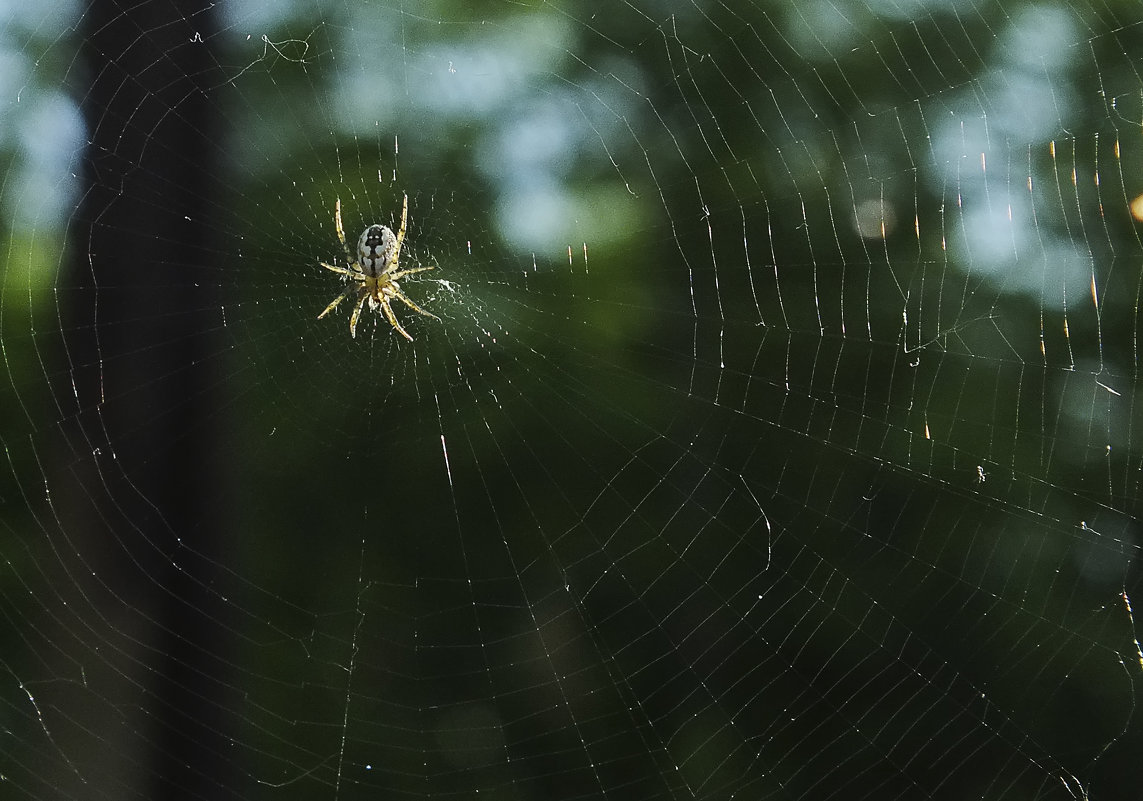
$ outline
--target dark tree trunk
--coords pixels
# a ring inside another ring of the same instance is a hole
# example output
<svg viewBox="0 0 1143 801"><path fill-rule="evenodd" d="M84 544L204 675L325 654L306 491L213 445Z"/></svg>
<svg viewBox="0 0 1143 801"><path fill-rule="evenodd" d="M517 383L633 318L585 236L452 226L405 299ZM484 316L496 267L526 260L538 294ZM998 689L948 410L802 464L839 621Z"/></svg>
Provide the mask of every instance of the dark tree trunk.
<svg viewBox="0 0 1143 801"><path fill-rule="evenodd" d="M62 331L78 406L67 441L91 444L94 462L73 467L79 494L70 513L99 578L84 596L106 623L105 637L118 645L96 694L119 703L114 723L127 733L105 732L116 744L105 749L131 767L116 771L104 794L171 799L232 797L234 781L230 759L236 689L227 669L230 647L225 583L217 562L225 544L224 478L219 472L220 272L214 238L221 182L216 156L221 125L208 88L217 78L214 50L217 22L209 4L161 0L126 3L96 0L88 4L81 55L90 84L77 89L89 135L85 196L72 232L76 291Z"/></svg>

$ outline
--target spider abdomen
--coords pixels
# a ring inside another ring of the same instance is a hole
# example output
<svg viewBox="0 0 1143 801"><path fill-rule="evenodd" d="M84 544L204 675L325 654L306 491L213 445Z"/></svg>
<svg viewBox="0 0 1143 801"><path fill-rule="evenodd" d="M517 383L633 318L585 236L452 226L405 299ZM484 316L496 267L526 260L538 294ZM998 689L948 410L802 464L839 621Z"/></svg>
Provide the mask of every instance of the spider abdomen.
<svg viewBox="0 0 1143 801"><path fill-rule="evenodd" d="M363 232L358 243L358 255L361 268L366 275L375 278L381 274L386 268L396 244L396 237L389 228L381 225L372 225Z"/></svg>

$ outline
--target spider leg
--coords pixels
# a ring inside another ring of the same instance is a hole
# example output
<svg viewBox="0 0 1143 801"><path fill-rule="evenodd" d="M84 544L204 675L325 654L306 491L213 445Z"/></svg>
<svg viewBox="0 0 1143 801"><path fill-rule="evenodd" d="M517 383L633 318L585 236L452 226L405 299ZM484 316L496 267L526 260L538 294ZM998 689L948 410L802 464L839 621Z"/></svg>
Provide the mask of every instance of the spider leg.
<svg viewBox="0 0 1143 801"><path fill-rule="evenodd" d="M404 194L401 223L397 233L394 247L385 269L383 272L387 272L393 269L398 263L400 253L406 232L408 200L407 195Z"/></svg>
<svg viewBox="0 0 1143 801"><path fill-rule="evenodd" d="M425 267L420 267L403 270L392 273L390 273L388 277L392 281L407 275L431 270L435 269L435 266L427 266Z"/></svg>
<svg viewBox="0 0 1143 801"><path fill-rule="evenodd" d="M393 291L393 296L399 299L411 308L424 316L430 317L439 321L439 317L425 310L409 299L403 292L398 289Z"/></svg>
<svg viewBox="0 0 1143 801"><path fill-rule="evenodd" d="M351 285L346 287L344 291L336 298L318 315L317 319L321 319L336 308L344 299L350 296L357 287L356 285Z"/></svg>
<svg viewBox="0 0 1143 801"><path fill-rule="evenodd" d="M362 291L350 319L350 327L351 337L355 338L355 331L358 320L366 300L369 297L368 292Z"/></svg>
<svg viewBox="0 0 1143 801"><path fill-rule="evenodd" d="M382 296L381 305L391 325L402 335L412 343L413 339L408 333L400 324L396 318L390 306L390 301L388 296Z"/></svg>
<svg viewBox="0 0 1143 801"><path fill-rule="evenodd" d="M354 263L353 257L346 240L343 227L341 212L340 198L338 197L336 202L335 211L335 223L338 236L349 263Z"/></svg>
<svg viewBox="0 0 1143 801"><path fill-rule="evenodd" d="M360 280L363 280L364 274L357 270L350 268L348 269L343 267L327 264L329 263L319 262L320 266L337 273L354 277Z"/></svg>

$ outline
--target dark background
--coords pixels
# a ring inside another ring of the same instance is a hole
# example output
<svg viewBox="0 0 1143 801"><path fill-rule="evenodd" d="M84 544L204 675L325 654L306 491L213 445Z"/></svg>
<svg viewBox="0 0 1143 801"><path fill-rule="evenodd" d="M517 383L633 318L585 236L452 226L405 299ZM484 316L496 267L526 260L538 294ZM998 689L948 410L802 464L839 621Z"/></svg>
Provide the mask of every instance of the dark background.
<svg viewBox="0 0 1143 801"><path fill-rule="evenodd" d="M14 798L330 798L436 796L499 798L1135 798L1140 785L1137 692L1143 664L1131 608L1139 593L1141 247L1131 202L1143 192L1137 4L1027 4L477 3L420 6L94 2L84 9L28 11L5 24L5 50L28 57L4 150L5 251L0 422L0 787ZM371 222L395 226L404 193L411 209L404 263L435 266L402 287L441 322L395 310L416 341L407 343L370 311L350 339L346 309L315 319L343 285L316 262L340 258L332 211L340 198L350 242ZM24 110L52 92L73 105L83 139L46 186L26 180L56 128Z"/></svg>

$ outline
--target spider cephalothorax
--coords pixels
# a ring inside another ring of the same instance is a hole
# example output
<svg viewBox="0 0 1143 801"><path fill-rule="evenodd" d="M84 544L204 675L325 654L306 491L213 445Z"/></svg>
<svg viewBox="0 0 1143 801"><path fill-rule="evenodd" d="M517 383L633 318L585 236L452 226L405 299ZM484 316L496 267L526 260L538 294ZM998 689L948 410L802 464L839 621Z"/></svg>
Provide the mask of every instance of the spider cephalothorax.
<svg viewBox="0 0 1143 801"><path fill-rule="evenodd" d="M335 226L348 262L348 268L320 262L322 267L347 277L354 281L318 315L318 320L333 310L346 298L358 294L350 320L350 335L355 337L356 326L362 309L368 300L371 308L381 307L392 326L408 340L413 339L397 320L390 305L393 298L398 299L420 314L439 320L437 316L426 311L409 299L400 288L396 280L407 275L434 269L432 265L403 270L398 269L400 253L406 231L408 201L405 195L402 210L401 224L396 234L386 226L375 224L365 229L358 241L356 257L350 252L344 233L341 215L340 198L335 204Z"/></svg>

